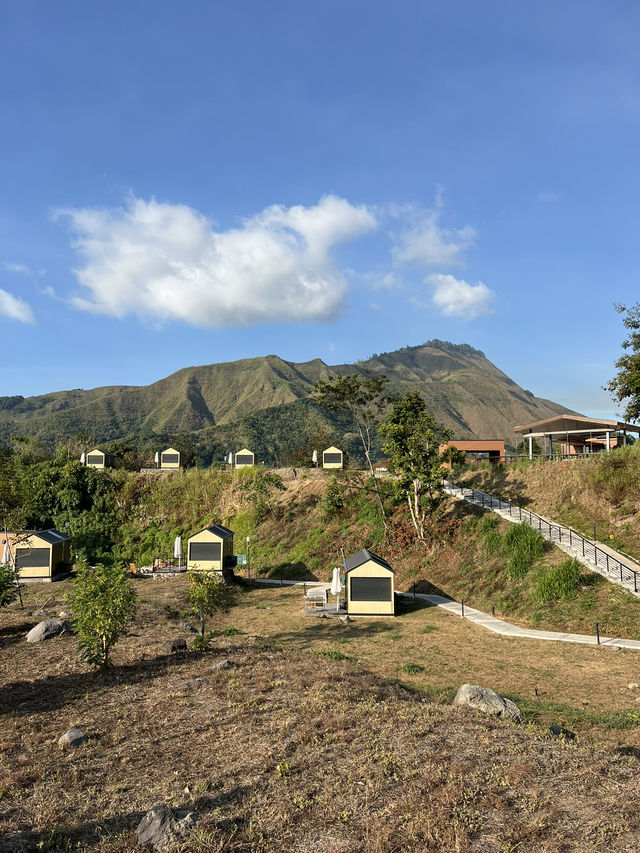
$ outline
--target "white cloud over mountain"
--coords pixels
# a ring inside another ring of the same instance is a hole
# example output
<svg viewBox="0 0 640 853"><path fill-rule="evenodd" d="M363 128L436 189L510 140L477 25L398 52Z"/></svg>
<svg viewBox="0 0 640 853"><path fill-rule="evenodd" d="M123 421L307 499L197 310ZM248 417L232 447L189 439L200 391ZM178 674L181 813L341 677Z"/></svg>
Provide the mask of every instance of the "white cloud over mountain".
<svg viewBox="0 0 640 853"><path fill-rule="evenodd" d="M491 306L494 294L483 282L478 282L474 285L448 274L430 274L426 280L434 288L432 302L443 315L469 320L481 315L485 315L493 313Z"/></svg>
<svg viewBox="0 0 640 853"><path fill-rule="evenodd" d="M464 266L464 252L473 245L477 236L476 230L469 225L459 229L448 229L440 226L438 210L423 211L410 206L395 208L395 214L405 220L408 227L395 237L395 245L393 250L394 260L403 263L413 263L432 268L456 266Z"/></svg>
<svg viewBox="0 0 640 853"><path fill-rule="evenodd" d="M342 198L328 194L313 206L271 206L236 227L221 231L206 217L189 206L132 198L125 207L116 209L69 209L56 212L68 221L73 237L72 244L82 261L74 273L84 291L71 298L74 306L91 312L119 317L134 314L160 325L177 319L199 327L244 326L265 322L330 320L341 311L347 283L331 258L331 250L339 243L350 241L377 227L377 218L367 206L354 206Z"/></svg>
<svg viewBox="0 0 640 853"><path fill-rule="evenodd" d="M14 320L29 324L35 323L35 318L31 309L28 303L18 297L16 297L4 290L0 288L0 317L4 317Z"/></svg>

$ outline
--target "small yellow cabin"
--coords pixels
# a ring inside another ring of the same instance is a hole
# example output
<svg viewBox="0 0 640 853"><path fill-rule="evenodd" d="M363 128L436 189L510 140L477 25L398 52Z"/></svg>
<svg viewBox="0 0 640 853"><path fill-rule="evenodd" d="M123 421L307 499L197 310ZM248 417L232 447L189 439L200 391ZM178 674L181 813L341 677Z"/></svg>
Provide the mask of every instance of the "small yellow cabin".
<svg viewBox="0 0 640 853"><path fill-rule="evenodd" d="M322 458L323 468L332 469L343 469L343 452L335 446L332 446L323 451Z"/></svg>
<svg viewBox="0 0 640 853"><path fill-rule="evenodd" d="M364 548L344 561L347 610L348 616L395 616L394 599L394 572L390 565L382 558Z"/></svg>
<svg viewBox="0 0 640 853"><path fill-rule="evenodd" d="M87 453L84 459L85 466L97 469L104 469L113 466L114 457L111 454L96 448Z"/></svg>
<svg viewBox="0 0 640 853"><path fill-rule="evenodd" d="M71 556L71 541L69 536L54 529L43 531L26 531L22 533L11 532L0 534L0 555L4 549L5 544L8 544L9 557L17 569L21 580L29 580L52 581L68 573L72 569Z"/></svg>
<svg viewBox="0 0 640 853"><path fill-rule="evenodd" d="M182 461L180 452L173 448L168 448L160 453L159 464L160 469L169 470L175 470L180 468Z"/></svg>
<svg viewBox="0 0 640 853"><path fill-rule="evenodd" d="M187 570L192 571L212 572L221 573L224 565L232 565L234 542L234 532L220 524L216 524L203 529L188 539Z"/></svg>
<svg viewBox="0 0 640 853"><path fill-rule="evenodd" d="M253 466L255 463L255 454L246 448L245 448L235 453L235 467L240 468Z"/></svg>

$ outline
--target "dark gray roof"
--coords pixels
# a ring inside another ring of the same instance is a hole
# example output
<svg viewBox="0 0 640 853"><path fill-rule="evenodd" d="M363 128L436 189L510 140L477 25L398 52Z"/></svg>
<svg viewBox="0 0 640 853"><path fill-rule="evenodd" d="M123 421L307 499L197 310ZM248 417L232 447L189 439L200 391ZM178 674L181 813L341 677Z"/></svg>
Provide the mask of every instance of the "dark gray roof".
<svg viewBox="0 0 640 853"><path fill-rule="evenodd" d="M28 535L36 535L45 541L51 544L56 544L62 541L67 541L71 538L69 536L54 529L50 529L45 531L30 531Z"/></svg>
<svg viewBox="0 0 640 853"><path fill-rule="evenodd" d="M216 524L207 527L198 532L203 532L203 530L207 530L211 532L219 537L223 539L231 537L234 535L233 531L220 524Z"/></svg>
<svg viewBox="0 0 640 853"><path fill-rule="evenodd" d="M372 561L394 574L394 571L388 563L382 558L366 549L362 549L362 550L346 558L344 562L345 572L347 573L356 568L369 561Z"/></svg>

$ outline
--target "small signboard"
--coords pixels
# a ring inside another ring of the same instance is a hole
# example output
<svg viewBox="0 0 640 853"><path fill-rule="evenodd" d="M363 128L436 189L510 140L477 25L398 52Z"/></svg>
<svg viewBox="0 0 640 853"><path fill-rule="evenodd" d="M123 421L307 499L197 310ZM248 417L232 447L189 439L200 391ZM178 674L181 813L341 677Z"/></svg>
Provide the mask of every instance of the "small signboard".
<svg viewBox="0 0 640 853"><path fill-rule="evenodd" d="M247 555L245 554L237 554L236 556L235 554L237 561L237 566L243 566L247 565Z"/></svg>

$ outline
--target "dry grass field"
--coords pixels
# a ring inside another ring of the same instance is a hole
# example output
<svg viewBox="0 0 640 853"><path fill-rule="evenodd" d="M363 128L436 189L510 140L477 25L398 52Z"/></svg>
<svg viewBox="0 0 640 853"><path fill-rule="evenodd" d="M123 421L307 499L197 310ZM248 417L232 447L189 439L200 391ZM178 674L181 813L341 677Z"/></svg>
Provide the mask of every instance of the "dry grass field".
<svg viewBox="0 0 640 853"><path fill-rule="evenodd" d="M639 680L640 657L631 652L504 639L432 608L409 609L392 621L365 620L342 626L337 620L303 617L301 589L281 587L241 590L237 605L211 625L221 631L208 653L163 654L161 641L184 635L177 626L184 603L185 581L135 581L142 600L134 623L114 651L114 667L106 673L91 673L79 659L74 637L65 636L30 647L23 635L39 619L30 614L51 595L50 612L59 611L67 584L29 587L24 611L13 605L0 616L0 851L56 851L85 850L121 853L135 849L135 826L154 802L195 809L201 819L182 851L290 851L390 853L394 851L480 851L484 853L545 853L637 850L640 827L637 792L640 781L640 707L627 683ZM519 726L449 706L452 693L465 681L483 684L514 697L525 710L527 722ZM76 751L60 751L56 739L74 724L88 734L88 741ZM549 722L562 723L578 733L577 743L554 739L547 731ZM233 662L229 669L214 668L223 658Z"/></svg>

